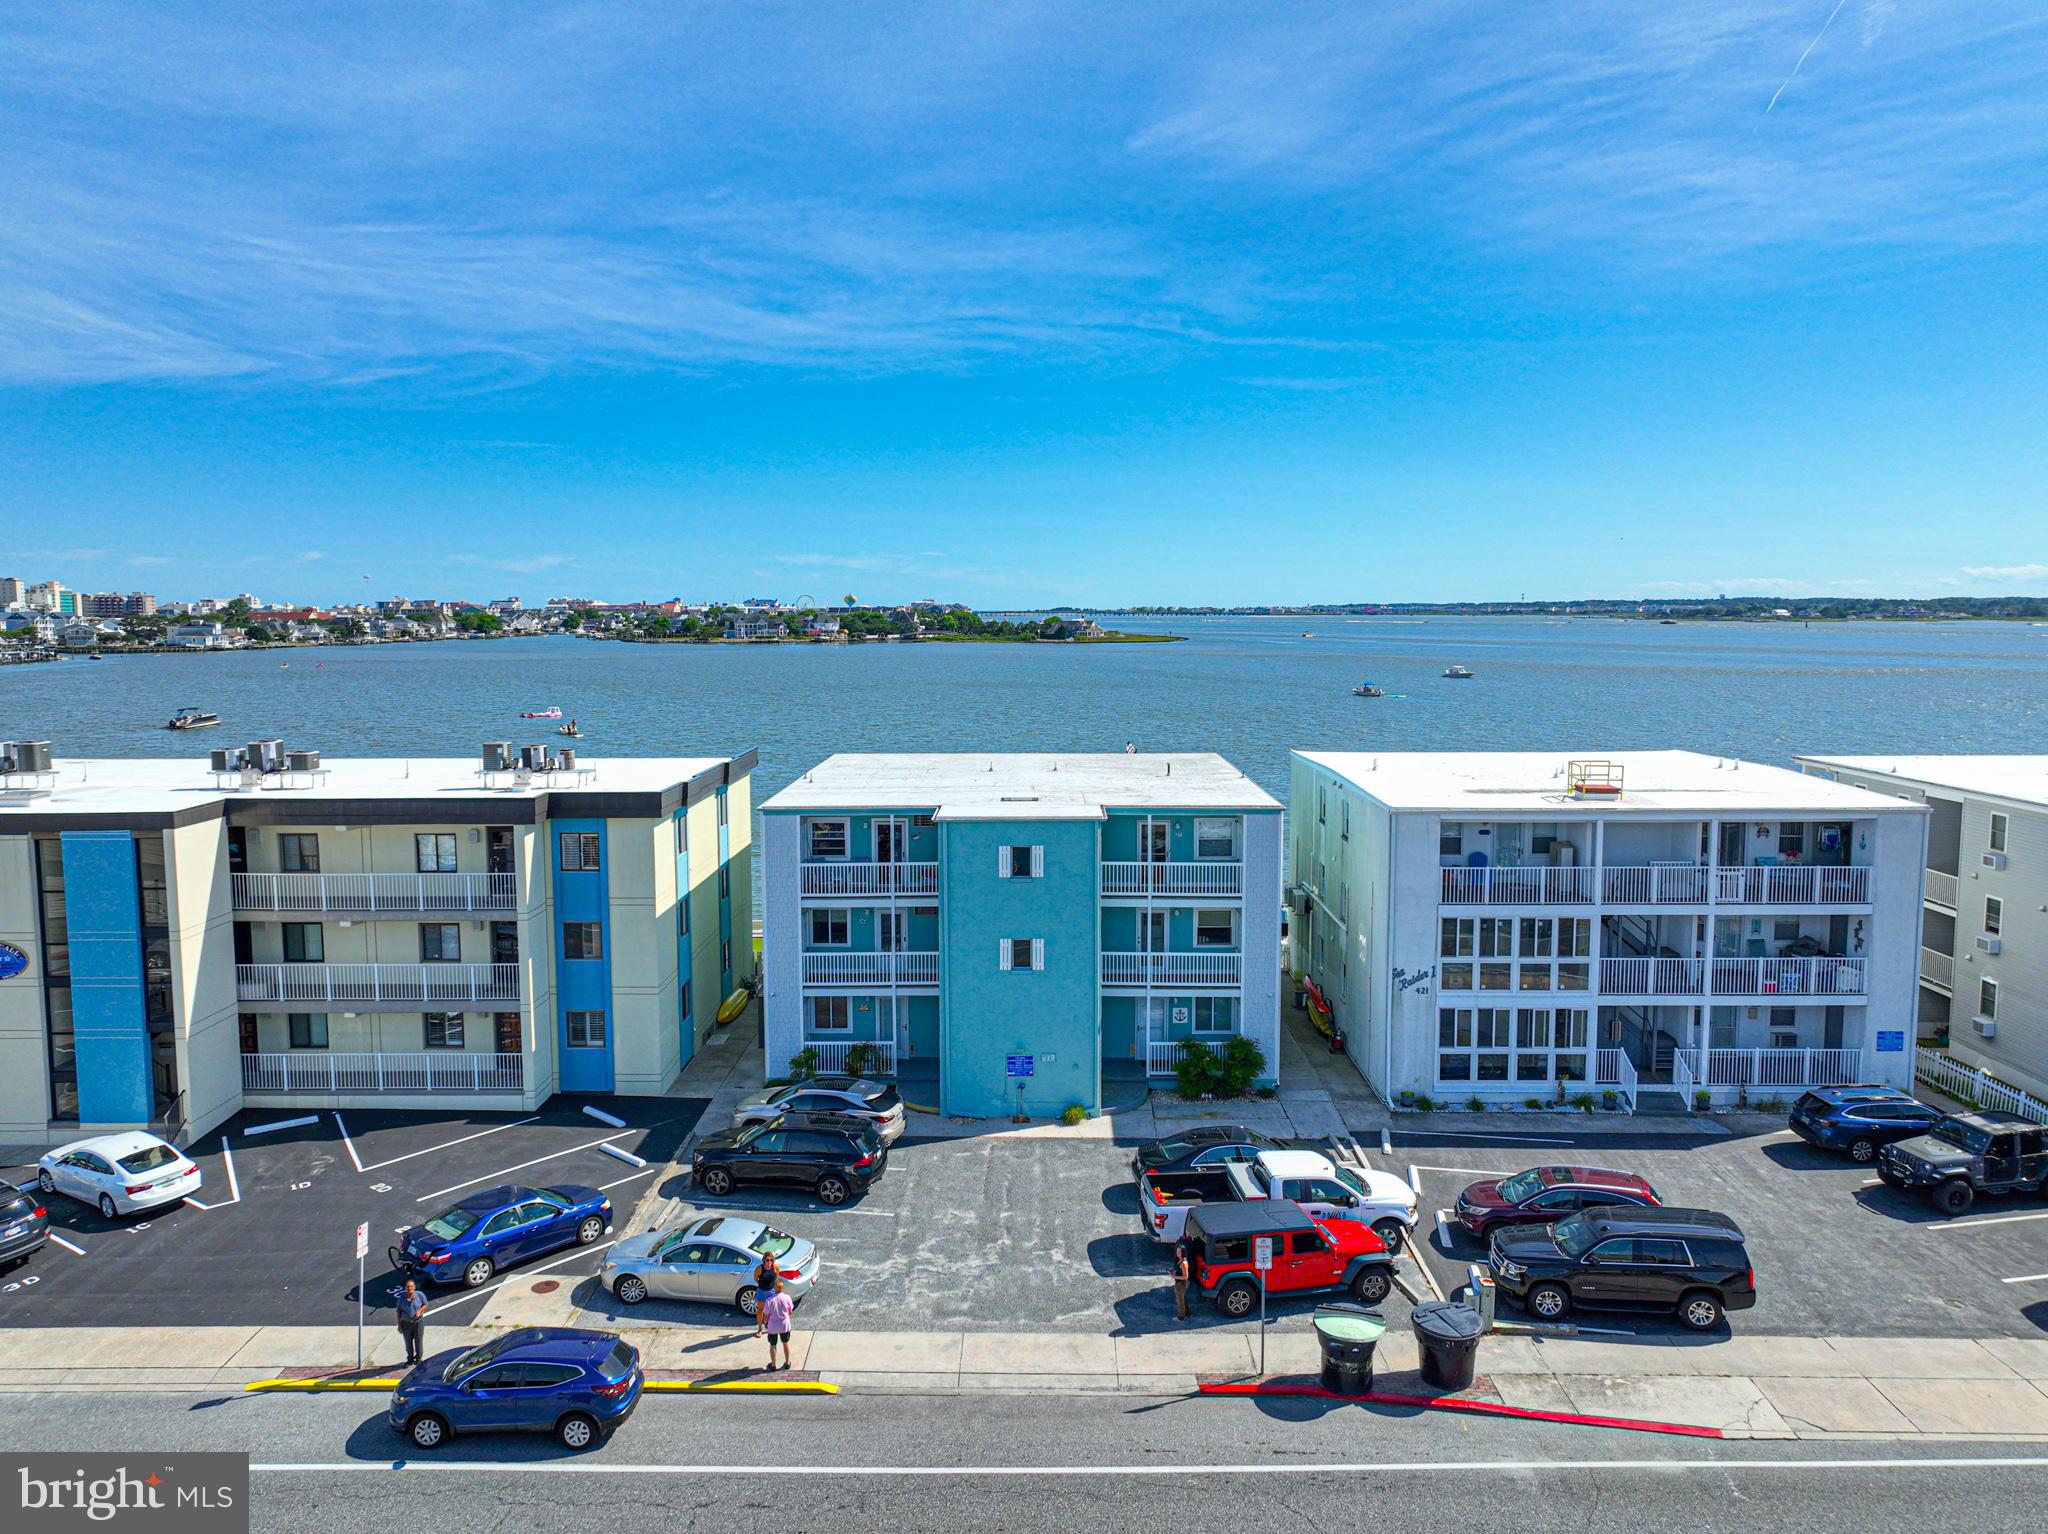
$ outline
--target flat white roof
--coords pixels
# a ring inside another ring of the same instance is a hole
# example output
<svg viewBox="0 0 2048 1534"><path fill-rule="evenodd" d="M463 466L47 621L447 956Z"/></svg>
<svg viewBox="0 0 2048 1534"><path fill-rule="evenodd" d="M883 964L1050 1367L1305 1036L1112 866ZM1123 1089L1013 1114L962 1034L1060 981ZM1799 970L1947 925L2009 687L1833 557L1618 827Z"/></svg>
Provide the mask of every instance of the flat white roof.
<svg viewBox="0 0 2048 1534"><path fill-rule="evenodd" d="M1512 814L1627 816L1722 815L1781 812L1855 815L1917 809L1898 799L1789 769L1686 751L1583 751L1565 752L1296 752L1303 759L1331 771L1392 811L1429 811L1489 820ZM1620 795L1574 798L1567 790L1567 764L1576 761L1603 761L1621 768L1625 789Z"/></svg>
<svg viewBox="0 0 2048 1534"><path fill-rule="evenodd" d="M15 810L35 814L163 814L224 802L417 799L437 796L527 798L563 793L661 793L725 762L727 758L577 758L577 766L594 774L581 780L566 774L519 789L506 786L487 789L479 773L482 758L397 758L321 759L327 777L303 788L224 789L217 786L205 746L179 758L55 759L55 790L26 796L0 789L0 831ZM492 781L509 786L510 774L501 774Z"/></svg>
<svg viewBox="0 0 2048 1534"><path fill-rule="evenodd" d="M932 811L938 819L970 820L1100 819L1110 809L1277 811L1281 804L1220 755L1213 753L1001 753L907 754L840 754L827 758L764 802L763 811L886 810Z"/></svg>
<svg viewBox="0 0 2048 1534"><path fill-rule="evenodd" d="M1798 760L1822 768L1895 778L1915 786L1951 790L1955 793L2002 799L2025 805L2048 806L2048 755L1981 755L1806 756Z"/></svg>

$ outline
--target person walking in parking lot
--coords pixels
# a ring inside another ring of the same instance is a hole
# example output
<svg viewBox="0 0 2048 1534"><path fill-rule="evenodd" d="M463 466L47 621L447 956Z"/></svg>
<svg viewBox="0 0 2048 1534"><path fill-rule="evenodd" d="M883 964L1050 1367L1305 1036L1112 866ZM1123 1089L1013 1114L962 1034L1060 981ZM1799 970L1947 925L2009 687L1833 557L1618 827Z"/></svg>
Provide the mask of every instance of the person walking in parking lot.
<svg viewBox="0 0 2048 1534"><path fill-rule="evenodd" d="M763 1335L765 1324L763 1320L763 1307L774 1292L780 1278L774 1257L764 1253L754 1271L756 1331L757 1338Z"/></svg>
<svg viewBox="0 0 2048 1534"><path fill-rule="evenodd" d="M427 1307L427 1297L418 1290L415 1280L407 1278L397 1300L397 1324L406 1345L408 1365L422 1362L423 1352L424 1318Z"/></svg>
<svg viewBox="0 0 2048 1534"><path fill-rule="evenodd" d="M1178 1319L1184 1322L1189 1319L1188 1289L1191 1276L1191 1258L1187 1241L1183 1240L1176 1243L1174 1250L1174 1266L1173 1287L1175 1303Z"/></svg>
<svg viewBox="0 0 2048 1534"><path fill-rule="evenodd" d="M779 1341L782 1349L782 1369L786 1371L793 1367L790 1352L790 1333L794 1302L786 1293L783 1281L777 1277L769 1296L760 1306L760 1319L766 1333L769 1351L768 1372L774 1372L776 1368L776 1348Z"/></svg>

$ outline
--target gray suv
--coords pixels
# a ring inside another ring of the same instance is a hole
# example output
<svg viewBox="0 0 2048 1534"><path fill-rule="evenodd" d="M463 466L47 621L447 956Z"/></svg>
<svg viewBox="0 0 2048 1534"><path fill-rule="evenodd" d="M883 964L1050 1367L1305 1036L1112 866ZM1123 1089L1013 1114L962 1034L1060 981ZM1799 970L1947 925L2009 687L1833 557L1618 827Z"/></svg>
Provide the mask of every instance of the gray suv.
<svg viewBox="0 0 2048 1534"><path fill-rule="evenodd" d="M823 1076L761 1091L741 1100L734 1109L731 1127L739 1129L781 1118L788 1127L845 1130L849 1118L876 1130L885 1145L893 1143L904 1131L907 1113L896 1087L863 1078Z"/></svg>

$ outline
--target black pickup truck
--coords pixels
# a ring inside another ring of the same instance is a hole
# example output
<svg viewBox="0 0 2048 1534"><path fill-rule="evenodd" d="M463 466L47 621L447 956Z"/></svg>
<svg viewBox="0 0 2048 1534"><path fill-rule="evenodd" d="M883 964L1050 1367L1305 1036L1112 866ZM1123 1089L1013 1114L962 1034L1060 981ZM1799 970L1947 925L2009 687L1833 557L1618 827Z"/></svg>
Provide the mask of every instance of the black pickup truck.
<svg viewBox="0 0 2048 1534"><path fill-rule="evenodd" d="M2048 1127L2005 1110L1952 1114L1939 1121L1927 1134L1893 1143L1879 1150L1877 1170L1886 1186L1923 1193L1941 1213L1953 1216L1968 1211L1979 1193L2041 1192L2048 1189Z"/></svg>

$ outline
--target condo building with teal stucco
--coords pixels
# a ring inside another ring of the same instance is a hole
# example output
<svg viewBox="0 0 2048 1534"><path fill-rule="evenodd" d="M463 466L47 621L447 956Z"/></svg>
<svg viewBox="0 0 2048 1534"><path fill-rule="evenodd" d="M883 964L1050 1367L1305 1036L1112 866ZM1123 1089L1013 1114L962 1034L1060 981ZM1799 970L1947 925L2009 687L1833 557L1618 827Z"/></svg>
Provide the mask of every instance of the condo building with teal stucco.
<svg viewBox="0 0 2048 1534"><path fill-rule="evenodd" d="M801 1064L897 1077L910 1097L953 1115L1055 1114L1074 1104L1093 1111L1171 1073L1183 1039L1221 1046L1237 1035L1257 1043L1273 1081L1279 1062L1281 804L1218 754L974 754L837 754L763 803L763 1020L769 1074Z"/></svg>

